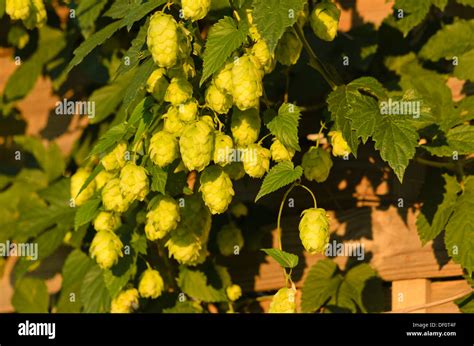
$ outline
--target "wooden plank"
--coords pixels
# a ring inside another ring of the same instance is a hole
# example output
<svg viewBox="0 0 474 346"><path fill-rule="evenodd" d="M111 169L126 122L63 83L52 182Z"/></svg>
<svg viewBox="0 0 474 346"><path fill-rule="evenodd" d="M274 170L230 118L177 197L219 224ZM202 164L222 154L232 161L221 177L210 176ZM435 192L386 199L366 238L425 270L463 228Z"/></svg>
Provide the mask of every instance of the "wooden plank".
<svg viewBox="0 0 474 346"><path fill-rule="evenodd" d="M439 301L445 299L452 297L458 294L469 290L470 287L466 280L454 280L452 281L436 281L431 283L431 302ZM427 313L459 313L460 311L456 304L452 301L447 303L428 308Z"/></svg>
<svg viewBox="0 0 474 346"><path fill-rule="evenodd" d="M430 302L430 297L431 293L430 291L431 285L429 280L425 279L414 279L410 280L404 280L394 281L392 284L392 311L395 311L420 305ZM413 311L415 313L426 313L428 309L421 309Z"/></svg>

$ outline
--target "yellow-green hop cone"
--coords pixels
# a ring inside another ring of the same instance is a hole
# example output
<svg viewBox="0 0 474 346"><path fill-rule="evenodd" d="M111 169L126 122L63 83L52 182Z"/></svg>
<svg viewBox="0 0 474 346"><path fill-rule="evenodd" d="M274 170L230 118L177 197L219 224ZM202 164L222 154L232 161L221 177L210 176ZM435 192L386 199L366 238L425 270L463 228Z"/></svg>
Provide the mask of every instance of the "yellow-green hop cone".
<svg viewBox="0 0 474 346"><path fill-rule="evenodd" d="M211 129L215 129L216 125L213 118L209 115L204 115L200 117L199 116L199 120L204 122L209 125L209 126Z"/></svg>
<svg viewBox="0 0 474 346"><path fill-rule="evenodd" d="M307 180L312 181L320 182L324 182L328 177L333 164L332 160L329 153L323 149L319 147L312 147L303 155L302 162L302 166L304 174Z"/></svg>
<svg viewBox="0 0 474 346"><path fill-rule="evenodd" d="M171 106L163 116L164 122L164 124L163 129L167 132L172 134L176 137L182 136L181 135L181 134L185 126L185 122L181 120L179 116L179 112L177 107Z"/></svg>
<svg viewBox="0 0 474 346"><path fill-rule="evenodd" d="M272 144L270 148L272 158L275 162L290 161L291 161L295 153L295 150L291 148L284 146L277 138Z"/></svg>
<svg viewBox="0 0 474 346"><path fill-rule="evenodd" d="M94 180L96 184L96 188L97 190L101 190L106 184L109 181L114 178L115 174L112 173L105 170L101 170L103 171L100 171L94 179Z"/></svg>
<svg viewBox="0 0 474 346"><path fill-rule="evenodd" d="M200 178L200 190L202 193L203 199L207 207L208 207L212 214L220 214L226 211L235 193L234 192L232 182L229 176L223 170L220 166L213 165L206 168L203 172Z"/></svg>
<svg viewBox="0 0 474 346"><path fill-rule="evenodd" d="M43 0L30 0L30 9L28 17L24 21L25 26L29 29L37 28L41 28L45 23L47 19L47 15Z"/></svg>
<svg viewBox="0 0 474 346"><path fill-rule="evenodd" d="M271 154L269 150L257 144L251 144L244 150L243 157L243 163L245 172L250 176L254 178L261 178L269 170L270 164L270 160Z"/></svg>
<svg viewBox="0 0 474 346"><path fill-rule="evenodd" d="M235 284L234 285L228 286L226 289L226 294L230 301L237 301L242 295L242 291L240 286Z"/></svg>
<svg viewBox="0 0 474 346"><path fill-rule="evenodd" d="M268 313L296 313L296 290L291 288L281 288L274 296L270 304Z"/></svg>
<svg viewBox="0 0 474 346"><path fill-rule="evenodd" d="M191 171L193 170L202 171L207 166L208 166L212 158L214 143L214 131L205 121L197 121L186 126L183 131L179 141L181 155L183 162L187 169Z"/></svg>
<svg viewBox="0 0 474 346"><path fill-rule="evenodd" d="M177 106L184 103L189 100L192 96L193 90L192 86L186 79L180 78L173 78L170 83L166 91L164 98L165 101Z"/></svg>
<svg viewBox="0 0 474 346"><path fill-rule="evenodd" d="M233 156L233 141L231 137L220 132L217 132L215 136L214 148L213 159L214 163L223 166L230 164L232 160Z"/></svg>
<svg viewBox="0 0 474 346"><path fill-rule="evenodd" d="M93 222L94 227L96 231L108 231L112 232L114 231L120 227L122 223L121 222L120 215L112 212L102 211L101 211L96 217Z"/></svg>
<svg viewBox="0 0 474 346"><path fill-rule="evenodd" d="M289 66L296 64L299 59L301 52L303 46L300 40L292 28L290 28L285 31L278 44L276 48L275 53L277 61L284 65Z"/></svg>
<svg viewBox="0 0 474 346"><path fill-rule="evenodd" d="M249 215L248 214L248 210L247 206L243 203L239 202L231 207L231 213L234 217L238 218Z"/></svg>
<svg viewBox="0 0 474 346"><path fill-rule="evenodd" d="M162 168L167 166L179 157L178 141L174 135L165 131L157 131L152 137L150 141L149 152L150 158L152 162Z"/></svg>
<svg viewBox="0 0 474 346"><path fill-rule="evenodd" d="M253 25L253 10L251 9L246 9L247 18L249 25L249 34L253 41L256 41L261 40L261 36L258 31L255 25Z"/></svg>
<svg viewBox="0 0 474 346"><path fill-rule="evenodd" d="M115 233L108 231L98 231L95 235L92 241L89 252L91 256L97 263L102 269L109 269L118 262L119 258L123 256L122 249L123 245L119 237Z"/></svg>
<svg viewBox="0 0 474 346"><path fill-rule="evenodd" d="M193 99L191 99L191 100L185 103L178 106L177 105L179 119L184 122L190 122L194 120L196 120L198 113L198 104L197 100Z"/></svg>
<svg viewBox="0 0 474 346"><path fill-rule="evenodd" d="M120 178L114 178L107 183L102 190L102 201L105 209L110 211L114 211L118 213L123 213L128 210L132 200L123 196L120 189Z"/></svg>
<svg viewBox="0 0 474 346"><path fill-rule="evenodd" d="M152 72L152 73L148 79L146 85L146 90L158 101L163 101L165 94L169 84L165 76L165 71L163 68L159 68Z"/></svg>
<svg viewBox="0 0 474 346"><path fill-rule="evenodd" d="M139 308L139 293L137 289L133 288L132 289L128 289L121 292L112 300L111 307L111 313L130 313Z"/></svg>
<svg viewBox="0 0 474 346"><path fill-rule="evenodd" d="M300 238L305 249L311 254L323 253L327 244L328 244L330 235L329 229L330 225L329 219L324 209L320 208L310 208L302 212L302 218L299 224L299 232Z"/></svg>
<svg viewBox="0 0 474 346"><path fill-rule="evenodd" d="M147 269L143 273L139 283L138 290L141 297L155 299L159 297L162 293L164 289L164 283L162 278L159 272L155 270L151 269Z"/></svg>
<svg viewBox="0 0 474 346"><path fill-rule="evenodd" d="M211 214L208 209L204 204L200 195L197 194L184 197L184 207L181 208L181 220L176 229L171 232L170 237L165 245L168 249L170 257L172 257L181 264L192 265L192 266L200 264L204 262L207 256L207 243L211 226Z"/></svg>
<svg viewBox="0 0 474 346"><path fill-rule="evenodd" d="M90 174L90 172L83 168L81 168L71 177L70 188L71 198L73 199L76 206L79 206L83 204L92 197L95 191L95 180L91 181L85 189L78 195L80 190L88 178Z"/></svg>
<svg viewBox="0 0 474 346"><path fill-rule="evenodd" d="M252 108L257 108L259 105L259 99L263 93L263 87L262 83L263 71L260 67L260 64L255 56L246 54L234 61L232 69L232 94L234 103L240 110L246 110Z"/></svg>
<svg viewBox="0 0 474 346"><path fill-rule="evenodd" d="M143 201L149 191L149 183L147 175L146 170L142 167L130 162L121 170L120 175L120 189L123 195L129 197L133 200Z"/></svg>
<svg viewBox="0 0 474 346"><path fill-rule="evenodd" d="M176 201L172 198L168 196L160 196L155 201L151 210L147 213L146 218L145 232L147 239L152 241L163 238L170 232L176 229L177 226L181 219L180 213L180 209Z"/></svg>
<svg viewBox="0 0 474 346"><path fill-rule="evenodd" d="M101 159L101 162L104 167L106 171L115 171L120 169L125 166L126 161L127 149L127 142L120 142L114 149Z"/></svg>
<svg viewBox="0 0 474 346"><path fill-rule="evenodd" d="M223 167L224 171L228 174L231 179L236 181L244 177L245 175L245 171L242 162L231 162L231 163Z"/></svg>
<svg viewBox="0 0 474 346"><path fill-rule="evenodd" d="M231 61L226 63L222 69L217 72L214 76L213 81L215 85L221 92L225 93L232 94L232 73L233 61Z"/></svg>
<svg viewBox="0 0 474 346"><path fill-rule="evenodd" d="M24 20L28 18L30 11L30 0L6 0L6 9L5 7L6 12L10 17L13 20Z"/></svg>
<svg viewBox="0 0 474 346"><path fill-rule="evenodd" d="M154 62L160 67L169 68L176 64L178 57L179 43L178 30L178 26L174 18L170 15L158 11L151 16L147 36L147 45L152 55Z"/></svg>
<svg viewBox="0 0 474 346"><path fill-rule="evenodd" d="M207 89L205 93L205 98L207 106L214 111L219 114L225 114L229 111L232 106L232 96L226 93L221 92L212 82Z"/></svg>
<svg viewBox="0 0 474 346"><path fill-rule="evenodd" d="M235 145L239 147L244 147L249 145L255 142L258 138L260 132L261 122L259 114L257 109L253 108L244 111L234 108L232 115L231 122L231 130Z"/></svg>
<svg viewBox="0 0 474 346"><path fill-rule="evenodd" d="M341 12L337 7L332 1L325 0L317 4L313 10L310 17L310 21L311 27L316 36L323 40L328 41L333 41L337 33L338 25Z"/></svg>
<svg viewBox="0 0 474 346"><path fill-rule="evenodd" d="M343 156L348 155L352 152L348 144L343 137L342 133L339 131L330 131L328 135L331 137L332 153L335 156Z"/></svg>
<svg viewBox="0 0 474 346"><path fill-rule="evenodd" d="M231 223L224 226L221 229L217 234L217 243L220 253L224 256L230 256L236 253L239 253L244 245L244 239L241 231L235 224Z"/></svg>
<svg viewBox="0 0 474 346"><path fill-rule="evenodd" d="M251 52L258 60L265 73L269 73L273 71L276 61L273 54L270 53L268 46L264 40L258 40L252 47Z"/></svg>
<svg viewBox="0 0 474 346"><path fill-rule="evenodd" d="M211 0L183 0L181 1L183 13L185 19L190 19L194 21L200 20L206 16L210 9L211 4Z"/></svg>

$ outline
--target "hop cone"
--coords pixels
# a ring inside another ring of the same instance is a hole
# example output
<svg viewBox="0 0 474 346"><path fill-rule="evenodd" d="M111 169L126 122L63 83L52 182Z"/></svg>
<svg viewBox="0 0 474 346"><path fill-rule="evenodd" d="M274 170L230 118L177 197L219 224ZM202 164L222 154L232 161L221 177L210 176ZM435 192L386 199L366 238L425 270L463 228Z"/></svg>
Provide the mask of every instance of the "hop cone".
<svg viewBox="0 0 474 346"><path fill-rule="evenodd" d="M340 11L335 4L328 0L324 0L324 1L317 4L312 12L310 17L310 21L311 27L316 36L323 40L328 41L333 41L337 33L338 25L341 12Z"/></svg>
<svg viewBox="0 0 474 346"><path fill-rule="evenodd" d="M300 40L292 28L290 28L285 31L278 44L276 48L275 53L277 61L284 65L289 66L296 64L300 56L302 48L302 44Z"/></svg>
<svg viewBox="0 0 474 346"><path fill-rule="evenodd" d="M270 148L272 158L275 162L290 161L291 161L296 151L291 148L288 148L285 146L277 139L272 144Z"/></svg>
<svg viewBox="0 0 474 346"><path fill-rule="evenodd" d="M164 120L164 124L163 129L167 132L172 134L176 137L182 136L181 135L185 125L185 122L182 121L179 116L179 112L177 107L171 106L163 116Z"/></svg>
<svg viewBox="0 0 474 346"><path fill-rule="evenodd" d="M204 121L197 121L186 126L183 131L179 141L180 150L183 162L187 169L191 171L193 170L202 171L207 166L208 166L212 158L214 143L213 129Z"/></svg>
<svg viewBox="0 0 474 346"><path fill-rule="evenodd" d="M231 61L226 63L222 69L214 76L213 81L215 85L221 92L229 94L232 94L232 73L233 61Z"/></svg>
<svg viewBox="0 0 474 346"><path fill-rule="evenodd" d="M177 107L178 111L178 116L181 121L186 122L190 122L197 119L196 118L198 113L198 104L197 100L193 99L191 99L191 100L183 104L181 104Z"/></svg>
<svg viewBox="0 0 474 346"><path fill-rule="evenodd" d="M238 218L249 215L248 214L248 210L247 206L243 203L240 202L232 206L231 210L231 214L235 217Z"/></svg>
<svg viewBox="0 0 474 346"><path fill-rule="evenodd" d="M241 286L233 284L235 285L228 286L226 289L226 294L230 301L235 301L237 300L241 297L242 293Z"/></svg>
<svg viewBox="0 0 474 346"><path fill-rule="evenodd" d="M147 175L146 171L143 167L135 165L134 163L129 163L120 171L120 189L123 195L129 197L133 200L143 201L149 191L149 184Z"/></svg>
<svg viewBox="0 0 474 346"><path fill-rule="evenodd" d="M152 162L162 168L167 166L179 157L178 141L173 134L171 134L165 131L159 131L153 135L150 141L149 152L150 158Z"/></svg>
<svg viewBox="0 0 474 346"><path fill-rule="evenodd" d="M104 170L101 170L94 179L96 185L96 189L99 190L100 190L104 187L106 183L115 177L115 174L112 173Z"/></svg>
<svg viewBox="0 0 474 346"><path fill-rule="evenodd" d="M211 4L211 0L181 0L182 8L185 19L191 19L192 21L196 21L201 19L205 17L209 11Z"/></svg>
<svg viewBox="0 0 474 346"><path fill-rule="evenodd" d="M169 84L165 76L164 77L165 69L159 68L152 72L152 73L148 79L146 85L146 90L158 101L163 101L165 94Z"/></svg>
<svg viewBox="0 0 474 346"><path fill-rule="evenodd" d="M79 168L76 172L71 178L70 190L71 196L74 200L75 206L79 206L85 203L89 199L91 198L95 191L95 180L91 181L85 189L78 195L81 188L88 178L90 174L90 172L83 168Z"/></svg>
<svg viewBox="0 0 474 346"><path fill-rule="evenodd" d="M235 145L240 147L244 147L249 145L255 142L258 138L260 130L261 123L259 114L257 109L254 108L243 111L235 108L232 114L231 125L231 130Z"/></svg>
<svg viewBox="0 0 474 346"><path fill-rule="evenodd" d="M6 12L10 17L13 20L24 20L28 18L30 11L30 0L6 0L5 8Z"/></svg>
<svg viewBox="0 0 474 346"><path fill-rule="evenodd" d="M154 203L151 210L146 215L145 233L147 238L152 241L159 239L161 239L177 227L178 224L181 219L179 207L176 201L172 198L168 196L158 196Z"/></svg>
<svg viewBox="0 0 474 346"><path fill-rule="evenodd" d="M117 297L112 300L111 307L111 313L130 313L138 308L139 304L139 294L137 289L133 288L129 289L123 291L119 293Z"/></svg>
<svg viewBox="0 0 474 346"><path fill-rule="evenodd" d="M184 206L181 210L181 220L175 230L170 233L170 237L165 245L168 249L170 256L176 259L179 263L193 266L204 262L207 255L207 243L211 226L211 215L207 207L203 204L202 200L198 194L184 197Z"/></svg>
<svg viewBox="0 0 474 346"><path fill-rule="evenodd" d="M311 208L303 211L302 216L303 216L299 224L299 230L300 238L304 247L310 254L323 253L327 244L328 244L330 235L329 232L330 223L325 210L321 208Z"/></svg>
<svg viewBox="0 0 474 346"><path fill-rule="evenodd" d="M213 159L214 163L223 166L228 165L232 160L233 146L233 142L231 137L220 132L217 132L215 136L214 148Z"/></svg>
<svg viewBox="0 0 474 346"><path fill-rule="evenodd" d="M264 73L269 73L274 69L275 65L275 59L273 55L271 54L265 41L263 40L258 40L252 47L251 52L257 59L263 69Z"/></svg>
<svg viewBox="0 0 474 346"><path fill-rule="evenodd" d="M251 144L245 149L243 157L243 163L245 172L250 176L256 178L261 178L269 170L271 153L268 149L264 148L257 144Z"/></svg>
<svg viewBox="0 0 474 346"><path fill-rule="evenodd" d="M226 211L235 193L234 192L232 182L230 178L223 170L220 166L213 165L205 168L200 178L200 190L202 193L203 199L212 214L220 214Z"/></svg>
<svg viewBox="0 0 474 346"><path fill-rule="evenodd" d="M151 16L147 36L147 44L155 63L160 67L169 68L176 64L178 56L179 43L178 30L178 25L172 16L161 12L157 12Z"/></svg>
<svg viewBox="0 0 474 346"><path fill-rule="evenodd" d="M123 256L122 249L123 245L119 237L115 233L108 231L98 231L95 235L92 241L90 248L90 254L92 258L96 260L97 264L103 269L109 269L118 262L119 258Z"/></svg>
<svg viewBox="0 0 474 346"><path fill-rule="evenodd" d="M165 101L177 106L184 103L189 100L192 96L193 90L192 86L186 79L178 78L173 78L170 83L166 91L164 98Z"/></svg>
<svg viewBox="0 0 474 346"><path fill-rule="evenodd" d="M244 245L244 239L241 231L236 225L231 223L224 226L221 229L217 234L217 243L220 253L225 256L230 256L234 254L234 250L237 245L239 251Z"/></svg>
<svg viewBox="0 0 474 346"><path fill-rule="evenodd" d="M260 68L260 64L253 55L245 55L234 61L232 72L232 94L234 103L239 109L244 110L252 108L257 108L259 105L259 98L262 96L263 90L262 82L263 72Z"/></svg>
<svg viewBox="0 0 474 346"><path fill-rule="evenodd" d="M205 98L207 106L214 111L219 114L226 114L232 106L232 97L228 93L221 92L212 82L207 89L205 93Z"/></svg>
<svg viewBox="0 0 474 346"><path fill-rule="evenodd" d="M121 222L120 215L113 213L114 212L101 211L96 217L93 222L94 228L98 231L107 231L112 232L119 228L120 227L122 223Z"/></svg>
<svg viewBox="0 0 474 346"><path fill-rule="evenodd" d="M280 289L274 296L270 304L269 313L296 313L296 301L295 297L296 293L296 290L284 287Z"/></svg>
<svg viewBox="0 0 474 346"><path fill-rule="evenodd" d="M147 269L143 273L139 283L138 290L141 297L155 299L159 297L162 293L164 289L164 283L162 278L159 272L155 270L151 269Z"/></svg>
<svg viewBox="0 0 474 346"><path fill-rule="evenodd" d="M332 152L334 156L343 156L347 155L351 153L351 150L348 144L343 137L341 132L339 131L331 131L330 130L329 135L331 137L332 151Z"/></svg>
<svg viewBox="0 0 474 346"><path fill-rule="evenodd" d="M131 199L123 196L120 189L120 179L114 178L107 183L102 190L102 201L105 209L109 211L114 211L118 213L124 213L129 207L131 203Z"/></svg>
<svg viewBox="0 0 474 346"><path fill-rule="evenodd" d="M194 63L193 59L189 56L188 56L179 63L172 67L167 70L167 75L169 78L173 78L188 79L194 78L196 76L196 72Z"/></svg>
<svg viewBox="0 0 474 346"><path fill-rule="evenodd" d="M127 152L127 142L120 142L112 151L102 158L101 162L104 167L106 171L115 171L120 169L125 166L126 161L125 156Z"/></svg>
<svg viewBox="0 0 474 346"><path fill-rule="evenodd" d="M329 153L321 148L315 147L311 147L303 156L302 161L302 165L305 177L310 181L323 182L327 179L333 164L332 160Z"/></svg>

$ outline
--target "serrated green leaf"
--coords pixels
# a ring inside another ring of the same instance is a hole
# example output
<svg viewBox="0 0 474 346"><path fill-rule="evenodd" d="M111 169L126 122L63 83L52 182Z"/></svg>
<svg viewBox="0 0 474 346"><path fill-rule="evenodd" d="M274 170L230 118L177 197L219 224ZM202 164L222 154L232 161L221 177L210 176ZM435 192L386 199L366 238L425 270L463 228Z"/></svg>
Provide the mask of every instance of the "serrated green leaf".
<svg viewBox="0 0 474 346"><path fill-rule="evenodd" d="M93 124L99 123L115 112L116 108L121 102L124 94L129 85L129 75L123 75L122 77L107 85L94 91L89 98L89 102L93 102L95 105L95 113L94 117L90 117L90 123Z"/></svg>
<svg viewBox="0 0 474 346"><path fill-rule="evenodd" d="M449 0L431 0L432 4L437 7L442 11L444 11L444 10L447 5Z"/></svg>
<svg viewBox="0 0 474 346"><path fill-rule="evenodd" d="M270 256L276 261L284 268L295 268L298 264L298 256L278 249L272 248L268 248L270 249L261 249L261 251L263 251L268 255Z"/></svg>
<svg viewBox="0 0 474 346"><path fill-rule="evenodd" d="M294 167L293 163L290 161L283 161L272 168L269 173L265 177L261 187L255 199L255 202L259 200L260 198L296 181L302 176L303 170L301 166Z"/></svg>
<svg viewBox="0 0 474 346"><path fill-rule="evenodd" d="M203 56L203 71L200 83L201 86L211 75L219 70L234 51L242 45L246 37L246 32L238 28L234 20L230 17L226 16L213 25L210 30L207 39Z"/></svg>
<svg viewBox="0 0 474 346"><path fill-rule="evenodd" d="M474 43L473 39L474 35L474 20L457 20L453 23L445 26L433 35L423 47L420 52L420 58L436 61L443 58L450 59L456 56L458 57L474 48ZM452 39L454 37L457 39Z"/></svg>
<svg viewBox="0 0 474 346"><path fill-rule="evenodd" d="M46 285L43 280L31 278L21 278L15 285L15 291L12 299L12 303L17 313L48 313L49 297Z"/></svg>
<svg viewBox="0 0 474 346"><path fill-rule="evenodd" d="M127 51L122 59L122 62L116 72L114 78L117 78L127 72L136 67L142 59L148 57L150 53L146 47L146 40L149 23L149 18L145 23L140 29L136 37L132 40L130 48Z"/></svg>
<svg viewBox="0 0 474 346"><path fill-rule="evenodd" d="M83 311L86 313L104 313L110 311L111 298L103 277L103 270L98 266L94 264L85 275L81 286L80 295L80 300L83 307Z"/></svg>
<svg viewBox="0 0 474 346"><path fill-rule="evenodd" d="M416 221L417 231L423 246L429 241L435 239L444 229L454 209L454 206L461 188L455 177L445 174L441 177L443 181L435 181L436 185L433 184L434 182L427 180L422 193L423 206L422 207ZM433 189L433 186L440 186L440 188Z"/></svg>
<svg viewBox="0 0 474 346"><path fill-rule="evenodd" d="M90 156L107 153L112 148L125 137L129 128L130 127L128 123L122 123L111 128L100 138L98 142L91 151Z"/></svg>
<svg viewBox="0 0 474 346"><path fill-rule="evenodd" d="M332 261L328 259L324 259L319 261L313 266L310 269L304 283L302 288L301 307L302 312L314 312L318 310L336 294L337 288L340 284L342 280L342 276L338 272L337 265Z"/></svg>
<svg viewBox="0 0 474 346"><path fill-rule="evenodd" d="M474 49L472 49L459 57L458 65L455 68L453 74L456 77L463 80L467 80L474 81ZM473 36L474 38L474 33Z"/></svg>
<svg viewBox="0 0 474 346"><path fill-rule="evenodd" d="M115 0L112 4L110 8L103 15L111 18L116 19L124 18L131 10L133 8L140 5L142 2L142 0Z"/></svg>
<svg viewBox="0 0 474 346"><path fill-rule="evenodd" d="M142 119L147 116L151 107L154 103L154 101L152 97L146 97L138 103L131 114L128 122L132 125L134 126Z"/></svg>
<svg viewBox="0 0 474 346"><path fill-rule="evenodd" d="M474 120L474 96L467 96L457 103L456 106L459 111L462 121Z"/></svg>
<svg viewBox="0 0 474 346"><path fill-rule="evenodd" d="M83 280L85 276L94 264L93 260L80 250L75 250L70 253L65 262L62 271L63 282L62 282L61 293L57 307L58 313L66 313L79 312L81 311L80 296L80 291Z"/></svg>
<svg viewBox="0 0 474 346"><path fill-rule="evenodd" d="M211 285L205 273L199 270L194 270L185 266L180 266L180 270L178 280L178 285L184 293L196 300L206 302L223 302L227 301L227 297L225 293L225 288L221 281L218 285Z"/></svg>
<svg viewBox="0 0 474 346"><path fill-rule="evenodd" d="M76 11L76 16L78 20L79 26L84 37L88 37L93 32L95 27L95 23L101 12L107 4L107 0L83 0L80 1Z"/></svg>
<svg viewBox="0 0 474 346"><path fill-rule="evenodd" d="M298 139L298 128L299 122L301 115L300 109L296 105L285 103L278 109L278 115L272 118L266 125L271 132L280 142L286 146L291 148L297 151L301 150Z"/></svg>
<svg viewBox="0 0 474 346"><path fill-rule="evenodd" d="M474 293L471 293L464 297L458 299L453 302L457 305L461 312L466 313L474 313ZM474 7L474 2L473 5Z"/></svg>
<svg viewBox="0 0 474 346"><path fill-rule="evenodd" d="M474 0L456 0L456 2L463 5L468 6L474 7Z"/></svg>
<svg viewBox="0 0 474 346"><path fill-rule="evenodd" d="M414 157L416 149L418 145L418 132L406 121L397 117L389 116L385 116L377 126L373 135L373 138L375 142L375 148L380 151L380 154L383 160L387 162L394 171L400 182L403 182L403 178L405 170L410 160Z"/></svg>
<svg viewBox="0 0 474 346"><path fill-rule="evenodd" d="M474 208L474 177L470 176L464 182L463 192L454 205L454 211L447 224L445 236L445 242L448 253L456 263L460 264L471 276L474 266L474 235L474 216L473 212Z"/></svg>
<svg viewBox="0 0 474 346"><path fill-rule="evenodd" d="M143 93L144 95L145 90L146 82L153 71L156 68L152 59L148 58L143 64L139 66L135 69L130 71L135 71L134 75L130 81L123 98L123 105L127 111L129 107L136 98L139 93Z"/></svg>
<svg viewBox="0 0 474 346"><path fill-rule="evenodd" d="M394 15L389 18L389 23L395 27L402 32L404 36L407 36L410 31L421 23L426 17L429 12L430 8L432 4L431 0L396 0L394 7ZM402 18L398 17L400 13L404 13Z"/></svg>
<svg viewBox="0 0 474 346"><path fill-rule="evenodd" d="M168 0L150 0L150 1L143 3L139 6L132 7L131 11L127 13L123 20L123 25L127 27L128 32L134 23L140 20L159 6L165 4Z"/></svg>
<svg viewBox="0 0 474 346"><path fill-rule="evenodd" d="M307 2L306 0L253 0L253 22L259 33L266 42L270 51L273 52L279 40L282 36L285 30L296 22L297 18L297 13L302 10Z"/></svg>
<svg viewBox="0 0 474 346"><path fill-rule="evenodd" d="M101 200L100 198L95 198L90 200L89 200L79 207L78 207L77 211L75 215L74 227L77 232L79 227L89 223L93 220L98 213Z"/></svg>
<svg viewBox="0 0 474 346"><path fill-rule="evenodd" d="M151 190L163 194L167 193L166 192L166 186L168 175L166 171L155 165L151 165L151 170L150 172L152 176L151 183Z"/></svg>
<svg viewBox="0 0 474 346"><path fill-rule="evenodd" d="M423 148L429 151L433 155L441 157L453 157L455 154L460 155L465 155L470 154L474 152L474 126L468 125L460 125L449 130L446 134L445 142L440 145L432 144L423 146Z"/></svg>

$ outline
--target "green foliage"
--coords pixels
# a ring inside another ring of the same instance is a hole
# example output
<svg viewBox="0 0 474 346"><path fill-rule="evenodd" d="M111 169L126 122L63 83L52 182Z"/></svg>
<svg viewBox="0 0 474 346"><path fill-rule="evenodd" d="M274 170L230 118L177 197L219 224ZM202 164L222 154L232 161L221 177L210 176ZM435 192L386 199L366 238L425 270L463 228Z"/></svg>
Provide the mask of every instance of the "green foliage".
<svg viewBox="0 0 474 346"><path fill-rule="evenodd" d="M292 104L285 103L278 109L278 114L269 121L266 125L271 132L275 137L281 141L281 143L288 147L298 151L301 150L298 142L298 126L301 115L301 113L298 107Z"/></svg>
<svg viewBox="0 0 474 346"><path fill-rule="evenodd" d="M103 270L98 266L94 264L88 270L83 279L80 291L80 299L83 306L83 311L87 313L101 313L110 311L111 298L103 276Z"/></svg>
<svg viewBox="0 0 474 346"><path fill-rule="evenodd" d="M194 299L205 302L225 302L227 299L225 291L226 283L229 284L230 279L226 269L220 266L215 266L211 268L207 268L207 273L199 270L194 270L185 266L180 266L178 281L178 285L185 294Z"/></svg>
<svg viewBox="0 0 474 346"><path fill-rule="evenodd" d="M270 171L265 177L261 187L255 199L256 202L262 197L280 189L281 188L294 182L300 178L303 174L303 170L301 166L294 167L293 163L290 161L285 161L280 163L273 167Z"/></svg>
<svg viewBox="0 0 474 346"><path fill-rule="evenodd" d="M276 261L284 268L293 268L297 266L298 264L298 256L278 249L270 248L268 249L260 249L263 251L268 255L270 256Z"/></svg>
<svg viewBox="0 0 474 346"><path fill-rule="evenodd" d="M12 299L12 303L18 313L48 313L49 297L46 285L43 280L31 278L24 278L15 283L15 292Z"/></svg>

